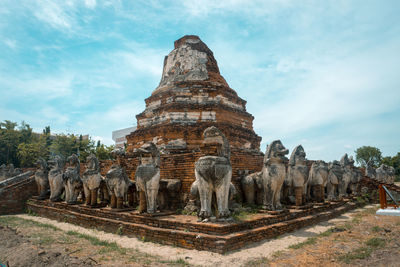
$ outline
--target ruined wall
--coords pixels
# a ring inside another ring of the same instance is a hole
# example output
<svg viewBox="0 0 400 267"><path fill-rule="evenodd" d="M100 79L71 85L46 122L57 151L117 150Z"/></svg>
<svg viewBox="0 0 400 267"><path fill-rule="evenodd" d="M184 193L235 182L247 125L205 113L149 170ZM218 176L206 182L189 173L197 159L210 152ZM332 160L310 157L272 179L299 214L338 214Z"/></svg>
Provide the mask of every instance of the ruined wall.
<svg viewBox="0 0 400 267"><path fill-rule="evenodd" d="M12 178L11 178L0 183L0 215L10 214L14 214L24 212L26 205L26 201L34 195L37 195L37 188L36 183L33 177L29 177L34 173L29 171Z"/></svg>

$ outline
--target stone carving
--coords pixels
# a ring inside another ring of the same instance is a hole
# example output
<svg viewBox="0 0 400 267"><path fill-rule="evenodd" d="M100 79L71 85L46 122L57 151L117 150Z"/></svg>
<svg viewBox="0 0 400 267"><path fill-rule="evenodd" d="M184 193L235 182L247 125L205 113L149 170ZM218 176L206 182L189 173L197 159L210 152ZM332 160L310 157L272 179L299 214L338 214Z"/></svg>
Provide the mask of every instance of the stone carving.
<svg viewBox="0 0 400 267"><path fill-rule="evenodd" d="M61 201L61 195L64 190L63 175L64 160L61 158L62 157L57 155L48 161L48 163L49 167L50 165L50 170L48 175L50 190L50 201L57 202L57 201Z"/></svg>
<svg viewBox="0 0 400 267"><path fill-rule="evenodd" d="M90 154L87 158L86 169L82 176L82 179L85 197L85 205L95 206L97 205L98 191L100 190L101 199L108 198L108 191L106 187L104 179L100 173L100 168L98 160L94 154Z"/></svg>
<svg viewBox="0 0 400 267"><path fill-rule="evenodd" d="M106 182L111 198L110 206L114 209L114 208L121 209L123 208L123 204L124 198L127 193L129 188L132 184L126 173L125 168L121 166L121 158L125 153L122 148L117 148L112 151L112 155L117 158L117 162L113 164L109 170L106 175Z"/></svg>
<svg viewBox="0 0 400 267"><path fill-rule="evenodd" d="M255 204L256 202L257 192L258 187L257 186L256 179L260 180L261 178L261 172L257 172L255 173L251 173L253 174L243 176L241 180L242 189L245 197L245 201L249 204ZM261 203L256 203L258 204L260 204Z"/></svg>
<svg viewBox="0 0 400 267"><path fill-rule="evenodd" d="M139 212L144 212L144 207L146 207L147 213L152 213L156 212L157 204L157 197L160 184L160 154L158 149L154 143L150 142L145 144L141 147L133 152L139 156L139 165L136 170L135 175L135 179L137 190L141 192L145 194L145 199L146 203L141 203Z"/></svg>
<svg viewBox="0 0 400 267"><path fill-rule="evenodd" d="M21 169L17 168L14 168L14 165L11 163L6 166L7 165L3 164L0 167L0 181L5 180L12 177L16 176L22 173Z"/></svg>
<svg viewBox="0 0 400 267"><path fill-rule="evenodd" d="M285 180L285 184L292 193L294 193L295 203L297 206L302 205L305 203L306 192L307 188L308 176L308 172L309 170L306 163L306 157L305 159L306 154L302 146L298 145L293 151L289 161L288 172Z"/></svg>
<svg viewBox="0 0 400 267"><path fill-rule="evenodd" d="M286 165L288 159L284 156L288 154L288 150L283 145L280 140L275 140L269 145L267 147L266 153L264 159L264 165L262 171L261 180L263 188L263 205L265 209L272 210L279 210L283 208L280 201L281 189L285 179L286 175Z"/></svg>
<svg viewBox="0 0 400 267"><path fill-rule="evenodd" d="M339 182L338 188L339 196L340 197L347 196L347 192L350 184L353 179L354 172L353 171L354 165L354 161L352 157L348 157L347 153L341 158L340 163L343 169L343 173L342 178Z"/></svg>
<svg viewBox="0 0 400 267"><path fill-rule="evenodd" d="M78 195L81 193L83 185L82 181L80 177L80 162L78 157L74 154L73 154L67 158L67 162L69 163L67 168L63 175L63 178L65 190L65 200L67 204L75 204L77 201Z"/></svg>
<svg viewBox="0 0 400 267"><path fill-rule="evenodd" d="M311 166L311 168L309 174L307 190L307 199L310 200L314 200L318 202L323 202L325 197L324 195L325 188L327 184L328 178L328 164L321 160L317 161L315 161Z"/></svg>
<svg viewBox="0 0 400 267"><path fill-rule="evenodd" d="M0 181L5 180L7 178L6 175L6 166L7 165L3 164L0 166Z"/></svg>
<svg viewBox="0 0 400 267"><path fill-rule="evenodd" d="M355 195L359 194L361 190L360 186L361 186L360 182L362 178L362 174L360 169L355 167L353 167L353 174L352 179L350 183L349 187L351 194Z"/></svg>
<svg viewBox="0 0 400 267"><path fill-rule="evenodd" d="M280 201L282 187L286 177L286 168L285 164L289 161L285 156L289 151L283 146L280 140L274 140L267 148L266 155L265 153L263 167L261 171L246 176L241 179L242 188L244 192L247 203L252 204L254 203L263 205L264 209L274 210L278 210L282 208ZM295 161L293 157L293 162Z"/></svg>
<svg viewBox="0 0 400 267"><path fill-rule="evenodd" d="M199 190L199 184L196 180L192 185L191 187L189 199L188 203L185 207L185 211L189 213L191 213L195 212L199 213L201 209L200 195ZM231 212L234 208L235 202L234 203L234 198L237 193L237 191L235 187L232 183L230 183L229 188L228 207ZM213 198L212 203L212 208L210 208L216 210L218 209L217 204Z"/></svg>
<svg viewBox="0 0 400 267"><path fill-rule="evenodd" d="M341 181L343 177L343 171L342 166L341 166L339 161L335 160L333 162L329 164L329 170L327 186L327 196L328 200L336 200L338 197L338 186Z"/></svg>
<svg viewBox="0 0 400 267"><path fill-rule="evenodd" d="M196 183L192 190L197 188L200 198L201 209L198 215L200 219L206 219L212 216L212 205L213 195L215 192L215 197L217 209L215 216L219 218L229 217L230 213L228 204L229 200L229 191L231 182L232 170L230 162L230 150L229 143L224 134L216 127L213 126L206 129L203 133L204 140L202 147L203 152L215 155L209 155L201 157L195 162L195 171Z"/></svg>
<svg viewBox="0 0 400 267"><path fill-rule="evenodd" d="M49 188L48 170L46 161L42 158L39 158L36 162L38 168L36 172L35 173L35 180L37 185L38 191L38 199L41 200L48 198Z"/></svg>
<svg viewBox="0 0 400 267"><path fill-rule="evenodd" d="M395 175L395 170L393 167L383 164L378 168L376 170L376 180L381 183L392 184L394 183Z"/></svg>
<svg viewBox="0 0 400 267"><path fill-rule="evenodd" d="M376 179L376 170L373 166L371 161L367 162L366 171L366 176L372 179Z"/></svg>

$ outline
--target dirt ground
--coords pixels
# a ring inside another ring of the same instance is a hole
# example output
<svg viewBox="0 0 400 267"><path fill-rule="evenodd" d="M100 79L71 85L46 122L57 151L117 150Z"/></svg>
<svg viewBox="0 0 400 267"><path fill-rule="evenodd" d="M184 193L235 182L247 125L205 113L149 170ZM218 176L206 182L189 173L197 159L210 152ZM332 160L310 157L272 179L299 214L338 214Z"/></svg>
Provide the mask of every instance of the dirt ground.
<svg viewBox="0 0 400 267"><path fill-rule="evenodd" d="M136 239L84 228L39 217L26 215L8 216L0 216L0 263L11 266L163 266L192 266L196 265L209 266L359 266L399 266L400 258L400 217L375 216L376 206L370 206L346 214L335 219L283 235L276 239L264 241L239 250L222 255L210 252L191 250L157 244Z"/></svg>
<svg viewBox="0 0 400 267"><path fill-rule="evenodd" d="M248 266L383 266L387 267L392 266L400 266L400 217L390 216L375 216L376 208L369 208L355 214L350 221L338 223L328 230L297 244L289 246L288 249L274 253L271 258L259 258L248 262Z"/></svg>

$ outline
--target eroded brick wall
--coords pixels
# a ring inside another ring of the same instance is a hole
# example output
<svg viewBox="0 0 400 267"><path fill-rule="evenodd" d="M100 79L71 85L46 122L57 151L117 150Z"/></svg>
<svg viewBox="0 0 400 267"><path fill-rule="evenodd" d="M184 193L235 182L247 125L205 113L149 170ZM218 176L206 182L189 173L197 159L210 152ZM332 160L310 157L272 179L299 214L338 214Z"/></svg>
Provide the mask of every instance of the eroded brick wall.
<svg viewBox="0 0 400 267"><path fill-rule="evenodd" d="M190 190L191 185L195 180L195 163L203 154L199 151L180 150L178 151L171 151L167 154L161 155L161 162L160 171L161 179L179 179L182 183L181 193L179 196L181 202L185 200ZM240 194L242 193L240 182L241 177L240 172L246 170L250 173L260 171L262 167L263 158L263 154L259 152L234 149L231 152L232 176L232 182ZM138 159L128 156L121 159L121 163L126 169L127 173L131 180L134 180L135 175L135 171L138 165ZM105 175L112 165L112 161L108 160L100 163L102 175Z"/></svg>
<svg viewBox="0 0 400 267"><path fill-rule="evenodd" d="M24 212L26 205L26 201L33 196L37 194L37 188L36 183L33 177L29 177L30 173L24 176L20 179L16 179L16 181L0 187L0 215L10 214L14 214Z"/></svg>

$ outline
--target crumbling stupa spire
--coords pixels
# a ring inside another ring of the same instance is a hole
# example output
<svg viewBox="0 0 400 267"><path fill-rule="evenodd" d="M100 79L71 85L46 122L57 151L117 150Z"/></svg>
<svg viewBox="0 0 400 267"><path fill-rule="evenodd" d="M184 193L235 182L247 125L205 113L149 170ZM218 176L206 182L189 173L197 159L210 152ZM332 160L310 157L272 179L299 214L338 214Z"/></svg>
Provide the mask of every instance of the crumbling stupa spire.
<svg viewBox="0 0 400 267"><path fill-rule="evenodd" d="M180 82L201 81L207 81L222 85L228 86L224 78L220 74L218 66L212 51L208 48L206 44L202 42L198 36L192 35L187 35L174 42L174 49L165 57L162 77L159 85L154 92L155 93L170 88L175 84Z"/></svg>

